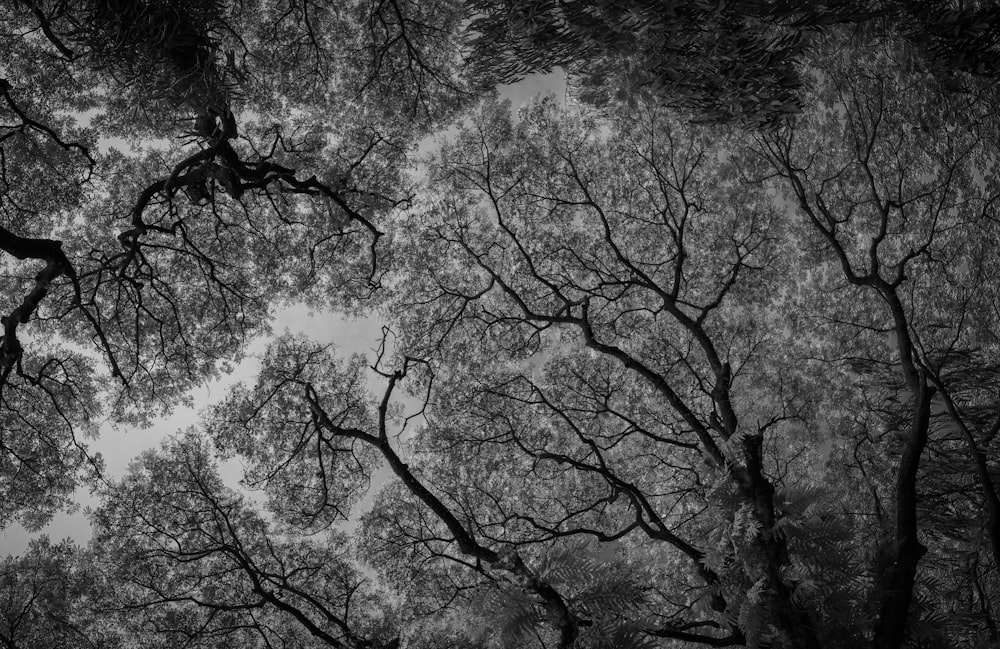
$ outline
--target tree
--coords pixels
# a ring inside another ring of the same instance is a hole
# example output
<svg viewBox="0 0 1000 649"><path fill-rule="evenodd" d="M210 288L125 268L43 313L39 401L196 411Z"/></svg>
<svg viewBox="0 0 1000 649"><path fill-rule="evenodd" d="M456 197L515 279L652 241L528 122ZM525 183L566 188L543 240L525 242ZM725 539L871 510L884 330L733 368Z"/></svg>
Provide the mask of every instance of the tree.
<svg viewBox="0 0 1000 649"><path fill-rule="evenodd" d="M0 643L11 649L89 647L93 649L119 647L120 639L105 620L91 615L90 597L99 589L100 577L93 568L86 551L69 542L54 544L45 536L31 543L20 557L6 557L0 568Z"/></svg>
<svg viewBox="0 0 1000 649"><path fill-rule="evenodd" d="M754 305L784 276L781 213L771 208L765 192L744 187L724 133L683 129L656 112L610 124L607 140L591 117L561 115L551 103L537 106L515 127L503 104L488 103L454 146L443 149L433 177L433 212L412 213L397 231L402 290L388 304L391 312L402 314L399 369L376 367L389 381L374 422L367 420L355 369L337 371L323 352L291 341L272 349L253 391L240 391L212 417L209 432L225 448L243 449L254 461L250 476L264 475L273 513L303 527L302 513L320 525L345 513L343 471L360 473L358 442L379 450L400 482L385 494L363 524L366 546L421 616L452 607L456 599L496 597L521 620L507 632L554 629L556 646L595 645L629 634L637 645L666 637L718 646L783 639L795 646L818 646L819 615L802 611L783 572L813 559L807 538L800 562L790 558L790 535L844 532L836 517L797 521L794 512L779 527L780 507L801 506L787 490L809 491L804 469L789 468L793 458L808 452L809 433L790 423L807 417L809 387L767 400L766 349L784 344L740 323L731 315ZM419 473L403 460L387 431L392 392L397 382L413 382L424 404L414 457L428 456ZM568 567L587 538L622 546L623 561L616 572L600 562ZM739 433L737 409L756 400L765 405L745 416L760 423L757 435ZM763 435L772 430L786 434L776 459L765 456ZM594 596L613 602L617 617L604 620L590 602ZM778 506L772 464L790 473ZM663 570L645 575L637 556L656 557ZM302 512L287 507L286 494L310 505ZM736 401L734 385L745 385L754 396ZM838 589L832 574L818 576L831 591ZM715 546L693 540L717 534ZM686 593L678 602L667 583Z"/></svg>
<svg viewBox="0 0 1000 649"><path fill-rule="evenodd" d="M42 543L7 563L8 619L32 621L9 632L60 622L20 643L65 643L72 633L107 646L412 647L976 647L996 643L1000 541L995 453L997 173L996 94L986 69L952 73L938 56L970 34L969 54L990 49L990 9L971 5L954 14L961 38L930 31L917 4L887 2L856 20L844 5L721 4L690 47L731 57L741 44L809 82L791 88L798 109L751 132L723 124L694 124L656 100L594 107L542 98L518 112L491 95L470 103L460 59L462 7L454 3L168 2L20 2L1 9L11 54L3 70L0 241L5 276L0 364L0 442L4 459L2 520L41 525L84 479L98 489L94 540L88 550ZM237 387L194 428L137 459L125 477L107 478L82 441L104 419L141 425L184 399L189 387L222 373L267 326L270 309L292 300L378 315L387 325L375 357L340 357L335 349L289 333L272 341L256 377ZM546 48L585 47L611 72L628 77L622 62L574 29L596 15L569 5ZM450 139L420 164L410 155L418 140L459 114ZM225 485L215 465L219 459L243 463L241 486ZM721 82L738 104L728 115L756 115L761 105ZM718 98L695 87L687 97L700 112ZM640 19L624 7L601 14L612 25ZM817 26L805 46L783 35ZM851 35L825 21L866 26Z"/></svg>
<svg viewBox="0 0 1000 649"><path fill-rule="evenodd" d="M82 442L102 417L138 423L176 404L193 384L218 374L267 324L267 312L284 297L314 299L316 304L346 303L378 287L378 220L410 199L400 171L407 147L461 100L448 38L458 13L437 4L433 30L422 23L428 9L399 5L395 22L373 31L367 5L340 12L305 3L26 2L3 8L4 39L11 44L0 84L3 153L0 239L5 273L13 283L3 307L0 373L5 490L2 520L37 525L67 501L87 469L100 470ZM378 60L334 67L343 56L377 49ZM92 110L91 127L76 123L72 116ZM269 13L281 18L267 25L255 18ZM108 147L98 136L127 138ZM338 288L334 293L322 287L328 279ZM428 76L410 74L418 63Z"/></svg>
<svg viewBox="0 0 1000 649"><path fill-rule="evenodd" d="M956 413L948 404L950 387L940 378L971 349L992 349L992 337L964 318L977 319L980 299L992 300L994 286L980 275L991 262L987 251L957 243L991 236L995 225L992 206L998 194L989 170L996 162L987 144L984 150L983 131L993 123L987 104L966 102L957 107L946 102L932 107L911 104L916 96L935 96L934 82L907 70L893 80L851 55L835 60L823 82L846 112L847 119L822 117L803 139L795 138L796 129L761 140L779 175L786 180L791 199L812 225L822 248L829 251L848 284L877 299L871 307L839 319L854 330L891 332L896 352L891 358L871 359L894 367L897 399L910 411L894 413L900 432L896 484L888 495L894 520L885 522L890 539L876 574L880 611L873 636L877 646L901 646L920 561L929 550L921 541L919 507L930 494L920 494L921 454L936 451L948 455L950 431L935 422L935 411L946 410L954 420ZM988 511L996 498L990 477L980 464L976 472ZM931 146L911 147L913 136L929 131L937 134ZM964 429L972 461L978 457L974 435ZM881 326L870 320L878 308L887 313ZM985 171L982 184L972 179Z"/></svg>
<svg viewBox="0 0 1000 649"><path fill-rule="evenodd" d="M967 74L995 79L1000 72L996 64L1000 11L989 3L913 2L908 0L807 2L703 2L694 0L667 2L636 0L626 3L471 0L473 61L486 83L514 81L528 73L562 67L579 86L581 99L598 104L642 96L678 109L697 121L737 123L755 126L772 125L801 110L806 82L802 65L814 48L822 48L824 39L843 27L886 42L907 41L958 89Z"/></svg>
<svg viewBox="0 0 1000 649"><path fill-rule="evenodd" d="M513 126L503 105L489 105L452 148L444 149L436 169L437 210L414 217L406 243L412 277L402 298L412 319L401 324L407 351L437 367L426 436L436 453L462 458L469 475L435 476L458 510L473 518L467 525L491 538L529 547L579 535L631 542L666 561L689 595L677 603L664 593L656 600L659 623L644 628L649 635L723 645L783 638L797 646L818 646L815 624L791 601L792 589L780 575L789 562L786 537L777 533L776 487L764 451L764 435L799 417L801 394L778 399L774 409L743 413L736 386L764 382L764 368L755 367L757 355L781 344L731 315L745 309L764 315L770 291L782 275L782 216L759 194L740 186L736 160L724 161L734 143L724 133L683 129L653 110L631 125L628 117L612 124L608 140L586 116L561 118L552 105L542 104ZM498 461L493 454L516 452L508 485L469 495L467 486L486 484ZM721 528L718 516L734 526L719 539L722 556L695 540ZM732 557L723 542L731 533L741 535L740 552ZM758 423L755 431L740 432L741 414ZM537 493L540 501L517 502L526 493ZM784 452L797 453L800 445L788 440Z"/></svg>
<svg viewBox="0 0 1000 649"><path fill-rule="evenodd" d="M332 533L311 540L284 537L253 511L245 499L223 487L203 442L189 438L169 441L159 453L150 451L134 463L128 476L108 487L103 506L95 514L97 555L118 587L113 604L142 637L162 638L168 645L183 642L220 646L280 646L397 647L399 642L382 636L384 612L365 578L350 564L342 536Z"/></svg>
<svg viewBox="0 0 1000 649"><path fill-rule="evenodd" d="M993 491L989 470L943 472L950 462L975 460L977 444L994 438L987 428L956 446L954 415L940 399L941 372L973 347L988 357L994 341L980 320L993 300L989 248L967 243L993 239L995 186L976 177L996 162L987 133L990 104L958 101L920 66L900 69L893 57L861 59L856 50L833 47L817 67L817 106L787 128L749 140L738 132L685 128L657 111L605 121L539 104L513 122L505 105L488 102L431 167L426 211L410 213L397 230L400 273L386 309L398 317L400 369L385 376L412 382L423 403L411 452L422 468L401 460L384 432L388 398L381 403L378 436L331 416L355 399L328 398L309 376L333 376L313 353L274 352L281 379L266 371L257 387L227 409L220 439L251 433L255 449L284 421L316 436L315 455L268 449L267 465L292 475L350 453L357 440L382 450L401 482L387 491L362 526L368 549L421 616L477 610L476 601L495 591L522 642L534 632L561 646L604 642L606 627L574 596L594 574L580 569L571 585L557 581L546 567L575 537L623 545L626 558L654 556L665 572L639 580L642 597L619 596L615 632L635 632L641 643L666 638L709 645L890 646L944 639L934 629L947 614L969 644L995 627L980 572L957 547L977 548L985 539L979 526L963 532L961 520L976 520ZM528 568L520 579L494 572L507 566L482 548L498 545ZM931 584L958 563L947 587L964 605L934 596ZM298 417L268 399L303 390ZM809 475L829 462L827 481ZM872 500L854 495L868 483Z"/></svg>

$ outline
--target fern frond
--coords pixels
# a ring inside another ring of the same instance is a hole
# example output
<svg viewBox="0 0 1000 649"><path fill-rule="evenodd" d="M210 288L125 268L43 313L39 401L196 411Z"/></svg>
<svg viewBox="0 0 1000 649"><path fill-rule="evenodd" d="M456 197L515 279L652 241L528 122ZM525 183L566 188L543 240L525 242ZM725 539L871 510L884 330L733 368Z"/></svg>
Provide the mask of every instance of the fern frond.
<svg viewBox="0 0 1000 649"><path fill-rule="evenodd" d="M550 548L540 559L537 570L541 578L554 586L570 585L575 583L586 582L593 576L596 570L596 559L592 541L584 537L577 537L570 540L564 544Z"/></svg>

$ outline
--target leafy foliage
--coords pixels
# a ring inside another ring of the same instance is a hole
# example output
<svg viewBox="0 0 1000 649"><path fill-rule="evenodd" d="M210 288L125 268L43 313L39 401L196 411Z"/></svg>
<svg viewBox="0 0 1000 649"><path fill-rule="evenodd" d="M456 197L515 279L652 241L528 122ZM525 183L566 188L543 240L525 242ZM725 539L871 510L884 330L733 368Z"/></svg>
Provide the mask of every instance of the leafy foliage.
<svg viewBox="0 0 1000 649"><path fill-rule="evenodd" d="M96 492L89 546L39 540L0 569L0 642L9 647L216 647L388 649L407 647L759 647L813 649L996 646L1000 600L1000 495L996 465L998 173L995 9L979 3L590 2L560 3L256 0L178 2L145 0L19 1L0 7L0 37L11 47L0 69L0 252L0 526L17 521L37 530L85 484ZM108 476L85 444L106 422L140 427L188 400L191 388L224 375L263 337L271 338L255 369L191 428L136 458L124 476ZM270 314L288 304L350 312L383 324L377 349L349 356L297 333L270 337ZM538 98L516 109L481 87L555 64L580 75L575 99ZM432 146L425 137L447 126L445 139Z"/></svg>
<svg viewBox="0 0 1000 649"><path fill-rule="evenodd" d="M681 110L696 121L771 126L800 111L806 84L801 65L817 49L823 49L825 35L849 26L857 36L876 38L876 42L904 38L926 55L935 71L961 87L966 74L996 79L1000 13L994 6L938 1L881 0L877 2L831 1L738 1L705 2L694 0L608 2L600 1L574 2L491 0L475 0L469 3L472 20L472 59L487 82L516 80L531 72L563 68L578 85L581 99L599 105L645 97Z"/></svg>

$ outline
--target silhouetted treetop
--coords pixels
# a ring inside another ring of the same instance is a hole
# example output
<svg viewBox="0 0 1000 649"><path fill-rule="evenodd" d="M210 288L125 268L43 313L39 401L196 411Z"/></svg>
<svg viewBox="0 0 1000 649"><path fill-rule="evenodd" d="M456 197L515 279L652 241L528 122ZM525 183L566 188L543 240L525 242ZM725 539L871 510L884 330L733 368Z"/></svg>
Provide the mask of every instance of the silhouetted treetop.
<svg viewBox="0 0 1000 649"><path fill-rule="evenodd" d="M802 109L806 96L802 71L803 57L822 42L831 30L854 32L861 47L879 48L885 41L902 40L914 47L936 71L960 88L964 75L997 79L1000 74L1000 9L991 4L886 0L875 2L844 0L777 1L765 0L578 2L470 0L472 62L484 83L510 82L532 72L564 68L584 100L598 105L643 96L681 110L695 121L769 125Z"/></svg>

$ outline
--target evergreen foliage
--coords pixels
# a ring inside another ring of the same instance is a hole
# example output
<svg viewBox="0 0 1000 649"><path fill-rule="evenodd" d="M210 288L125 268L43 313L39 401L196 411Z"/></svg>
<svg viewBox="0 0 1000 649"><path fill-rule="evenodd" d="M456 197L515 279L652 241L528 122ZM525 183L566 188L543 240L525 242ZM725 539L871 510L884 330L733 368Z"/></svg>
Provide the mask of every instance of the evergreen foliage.
<svg viewBox="0 0 1000 649"><path fill-rule="evenodd" d="M846 27L877 41L904 38L926 57L933 70L961 89L965 74L995 79L1000 78L1000 9L989 5L934 1L882 0L875 2L844 0L777 1L773 0L691 0L610 2L598 0L579 2L492 0L470 1L473 62L486 82L510 82L533 72L563 68L578 86L581 99L599 105L642 97L682 110L687 116L701 122L734 122L754 126L771 126L802 109L807 78L801 70L811 51L820 48L829 31Z"/></svg>

